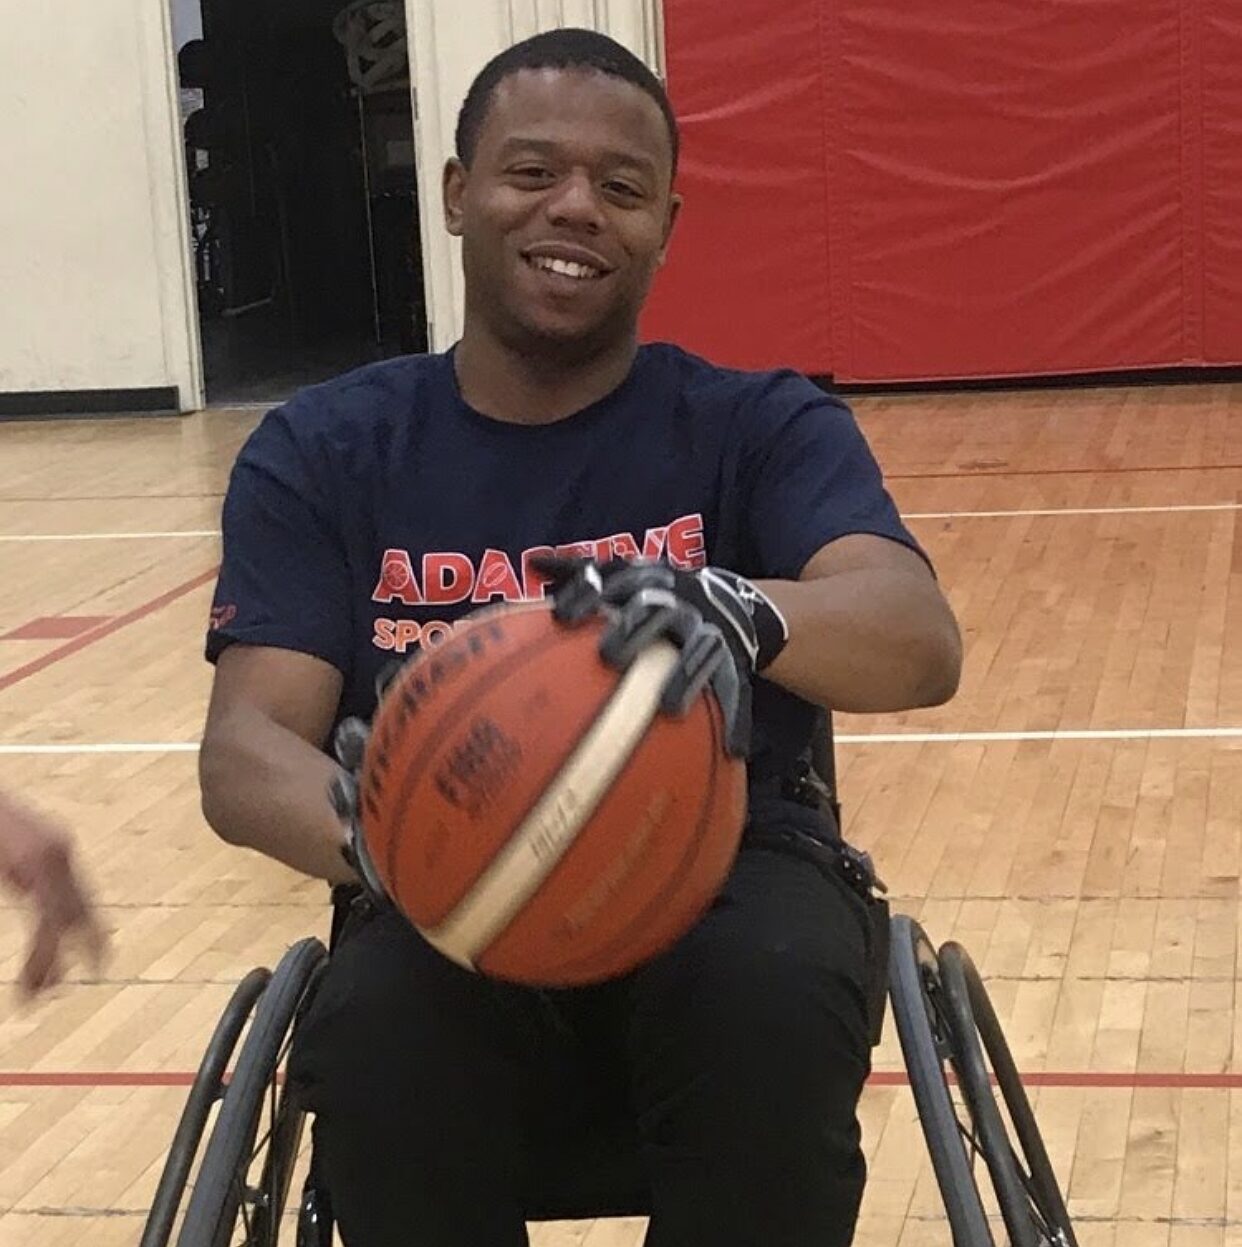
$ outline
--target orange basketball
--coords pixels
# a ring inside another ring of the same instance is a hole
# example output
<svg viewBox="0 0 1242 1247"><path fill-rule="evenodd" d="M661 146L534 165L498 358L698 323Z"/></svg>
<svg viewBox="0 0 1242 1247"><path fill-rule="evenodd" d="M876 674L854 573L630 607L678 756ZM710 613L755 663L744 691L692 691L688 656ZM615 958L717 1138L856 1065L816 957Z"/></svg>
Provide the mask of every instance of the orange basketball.
<svg viewBox="0 0 1242 1247"><path fill-rule="evenodd" d="M701 694L683 718L658 712L659 693L678 654L667 641L651 645L621 674L598 657L602 618L569 628L556 623L547 604L484 612L448 640L409 662L381 700L362 765L359 822L376 871L399 909L443 953L464 966L507 980L550 986L590 983L621 975L673 944L710 904L733 861L746 814L745 764L725 752L723 715L711 691Z"/></svg>

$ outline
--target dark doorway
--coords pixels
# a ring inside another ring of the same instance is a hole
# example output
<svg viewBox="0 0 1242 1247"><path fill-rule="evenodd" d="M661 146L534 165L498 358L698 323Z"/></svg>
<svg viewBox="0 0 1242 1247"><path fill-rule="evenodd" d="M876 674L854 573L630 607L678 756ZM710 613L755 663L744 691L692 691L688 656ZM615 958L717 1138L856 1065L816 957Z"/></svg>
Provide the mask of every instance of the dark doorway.
<svg viewBox="0 0 1242 1247"><path fill-rule="evenodd" d="M407 44L402 0L201 0L201 38L191 37L178 47L195 265L208 401L214 405L280 400L299 388L376 359L427 349ZM183 15L179 28L197 33ZM194 0L173 0L175 10Z"/></svg>

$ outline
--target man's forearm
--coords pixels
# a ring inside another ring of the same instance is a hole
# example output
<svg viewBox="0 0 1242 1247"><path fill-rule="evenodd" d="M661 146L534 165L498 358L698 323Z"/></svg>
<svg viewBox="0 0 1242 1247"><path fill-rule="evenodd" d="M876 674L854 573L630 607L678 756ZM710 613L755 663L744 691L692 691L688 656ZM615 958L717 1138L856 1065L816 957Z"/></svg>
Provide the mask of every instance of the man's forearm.
<svg viewBox="0 0 1242 1247"><path fill-rule="evenodd" d="M353 881L355 877L341 853L345 832L329 800L329 787L339 768L322 752L257 711L239 710L213 726L204 740L200 760L203 813L214 830L229 843L251 848L310 876L336 883Z"/></svg>
<svg viewBox="0 0 1242 1247"><path fill-rule="evenodd" d="M756 581L786 616L790 641L763 676L811 701L847 713L889 712L941 704L955 693L961 668L961 642L956 623L935 582L916 573L862 567L812 581Z"/></svg>

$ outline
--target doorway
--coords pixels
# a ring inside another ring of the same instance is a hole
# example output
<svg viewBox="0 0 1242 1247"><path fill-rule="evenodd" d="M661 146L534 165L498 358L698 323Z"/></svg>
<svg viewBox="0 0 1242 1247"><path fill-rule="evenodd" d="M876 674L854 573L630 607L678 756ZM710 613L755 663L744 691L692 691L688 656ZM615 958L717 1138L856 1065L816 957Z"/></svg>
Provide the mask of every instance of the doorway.
<svg viewBox="0 0 1242 1247"><path fill-rule="evenodd" d="M427 349L407 35L403 0L171 0L181 94L191 221L191 239L208 403L213 406L279 402L297 390L371 361Z"/></svg>

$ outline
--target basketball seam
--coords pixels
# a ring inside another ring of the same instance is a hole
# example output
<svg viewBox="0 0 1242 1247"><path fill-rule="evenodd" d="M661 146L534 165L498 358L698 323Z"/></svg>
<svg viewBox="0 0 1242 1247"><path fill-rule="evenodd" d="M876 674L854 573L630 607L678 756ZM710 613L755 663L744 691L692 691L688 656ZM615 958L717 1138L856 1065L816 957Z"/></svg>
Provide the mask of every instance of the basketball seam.
<svg viewBox="0 0 1242 1247"><path fill-rule="evenodd" d="M558 965L558 971L573 973L575 968L620 952L632 936L679 888L698 858L707 834L708 819L715 803L713 795L719 770L723 744L719 726L719 711L713 699L709 718L712 734L709 747L711 756L707 799L702 803L694 832L686 851L660 891L614 938L587 956ZM541 887L547 886L551 881L551 874ZM501 937L498 933L493 943Z"/></svg>
<svg viewBox="0 0 1242 1247"><path fill-rule="evenodd" d="M407 811L415 788L432 764L433 751L422 755L417 763L404 770L394 803L393 818L399 825L404 825ZM510 657L511 670L519 670L561 639L559 631L536 636L515 650ZM476 675L463 688L439 716L436 722L452 721L469 704L476 699L482 677ZM385 859L390 886L395 893L399 893L396 857L401 839L393 835L388 844ZM540 794L536 793L529 805L522 813L516 825L523 823L537 802ZM483 867L470 882L466 891L476 883Z"/></svg>
<svg viewBox="0 0 1242 1247"><path fill-rule="evenodd" d="M453 960L471 966L512 922L561 863L636 752L657 712L667 671L655 671L655 679L647 681L647 667L662 663L666 668L677 661L676 651L668 644L645 649L597 713L589 729L561 765L552 781L541 791L529 814L514 827L509 838L450 913L434 928L422 932L428 941ZM553 815L559 799L573 790L569 780L586 766L578 785L588 793L587 799L550 843L551 850L543 861L534 849L541 829L556 821ZM605 753L596 765L606 768L604 782L596 782L589 766L594 751L606 749L607 740L628 725L633 737L625 750ZM622 713L624 702L634 700L633 718L604 730L605 721ZM519 864L523 856L534 860L530 868L522 872ZM544 806L550 814L539 817Z"/></svg>

